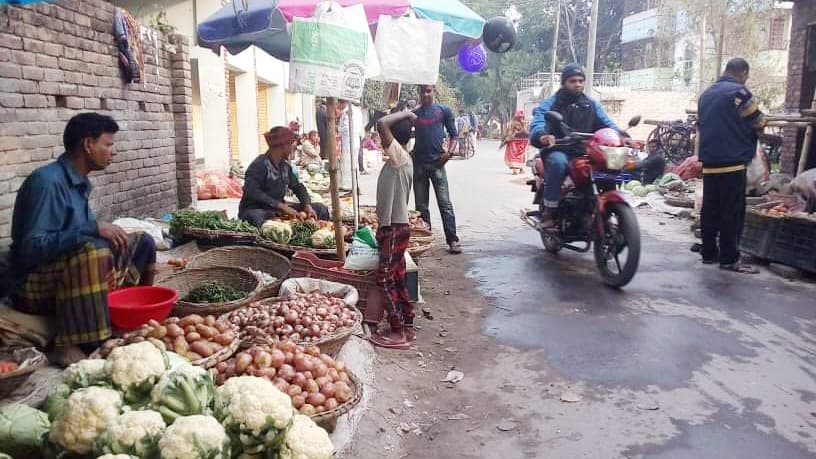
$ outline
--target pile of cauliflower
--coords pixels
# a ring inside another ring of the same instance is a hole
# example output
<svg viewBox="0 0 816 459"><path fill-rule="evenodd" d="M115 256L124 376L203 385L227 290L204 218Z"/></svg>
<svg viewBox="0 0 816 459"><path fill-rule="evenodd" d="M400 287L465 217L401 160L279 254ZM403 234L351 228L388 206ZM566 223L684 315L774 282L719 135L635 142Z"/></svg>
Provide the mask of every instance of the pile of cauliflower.
<svg viewBox="0 0 816 459"><path fill-rule="evenodd" d="M207 371L178 360L158 345L146 341L115 349L106 360L86 360L66 368L63 384L52 389L46 403L47 416L51 421L50 430L43 438L42 450L54 455L76 455L101 459L229 459L233 457L296 459L331 459L334 449L327 433L306 416L296 415L289 397L267 379L250 376L232 378L215 390L212 375ZM40 413L47 423L46 413Z"/></svg>

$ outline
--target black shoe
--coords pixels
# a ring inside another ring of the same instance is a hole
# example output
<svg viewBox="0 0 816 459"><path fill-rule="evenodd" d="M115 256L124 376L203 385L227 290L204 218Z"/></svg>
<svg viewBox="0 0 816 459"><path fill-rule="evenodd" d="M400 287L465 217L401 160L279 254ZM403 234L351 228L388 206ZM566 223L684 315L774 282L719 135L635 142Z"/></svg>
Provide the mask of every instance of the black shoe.
<svg viewBox="0 0 816 459"><path fill-rule="evenodd" d="M718 258L708 259L703 258L702 263L706 265L709 265L719 263L719 258L717 257Z"/></svg>

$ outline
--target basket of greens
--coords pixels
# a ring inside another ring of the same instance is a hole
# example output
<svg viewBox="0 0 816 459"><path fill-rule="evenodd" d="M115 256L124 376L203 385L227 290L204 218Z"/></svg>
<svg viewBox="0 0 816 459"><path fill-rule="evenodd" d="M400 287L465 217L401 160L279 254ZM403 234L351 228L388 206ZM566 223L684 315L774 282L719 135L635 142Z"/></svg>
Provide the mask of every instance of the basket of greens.
<svg viewBox="0 0 816 459"><path fill-rule="evenodd" d="M247 222L237 219L228 219L224 211L198 211L186 209L175 212L170 223L170 232L173 237L183 240L194 240L201 245L214 246L237 245L254 245L258 236L258 229Z"/></svg>
<svg viewBox="0 0 816 459"><path fill-rule="evenodd" d="M206 315L210 314L215 315L226 313L246 305L255 300L262 289L263 285L257 276L247 269L234 267L220 267L186 269L159 281L160 286L172 288L178 292L180 300L175 306L172 313L177 316L185 316L191 314Z"/></svg>

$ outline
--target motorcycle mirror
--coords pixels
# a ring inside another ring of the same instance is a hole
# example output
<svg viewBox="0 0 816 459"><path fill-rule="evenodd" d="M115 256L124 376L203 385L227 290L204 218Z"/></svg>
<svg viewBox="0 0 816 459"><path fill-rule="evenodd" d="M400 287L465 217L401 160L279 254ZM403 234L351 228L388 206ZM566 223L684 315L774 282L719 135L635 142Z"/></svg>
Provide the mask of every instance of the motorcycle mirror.
<svg viewBox="0 0 816 459"><path fill-rule="evenodd" d="M628 123L629 128L631 128L635 127L640 124L642 117L641 115L634 116L636 117L631 118L629 122Z"/></svg>
<svg viewBox="0 0 816 459"><path fill-rule="evenodd" d="M563 122L564 120L563 116L559 113L554 111L547 111L544 116L547 121L554 124L558 124Z"/></svg>

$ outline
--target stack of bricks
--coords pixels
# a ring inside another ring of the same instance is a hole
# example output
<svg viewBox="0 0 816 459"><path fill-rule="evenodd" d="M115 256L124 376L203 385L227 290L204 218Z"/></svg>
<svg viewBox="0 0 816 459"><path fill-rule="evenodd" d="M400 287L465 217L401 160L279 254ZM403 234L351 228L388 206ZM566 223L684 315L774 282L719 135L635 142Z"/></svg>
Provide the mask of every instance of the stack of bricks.
<svg viewBox="0 0 816 459"><path fill-rule="evenodd" d="M113 163L103 172L91 174L94 190L90 202L100 219L109 220L122 216L146 217L159 215L193 203L195 198L193 170L194 158L191 121L191 82L187 41L182 37L166 37L158 33L141 41L145 63L143 83L125 84L120 68L113 33L114 6L101 0L60 0L54 3L39 3L24 7L7 6L0 8L0 251L9 244L12 209L17 190L31 171L52 161L63 152L62 135L66 122L77 113L93 111L112 116L119 124Z"/></svg>
<svg viewBox="0 0 816 459"><path fill-rule="evenodd" d="M785 107L787 111L797 112L801 109L810 107L811 101L805 100L811 96L802 94L805 85L804 80L806 74L805 63L808 25L816 22L816 2L809 0L798 0L794 5L792 16L793 20L791 30L788 71L788 80ZM797 166L796 162L801 145L802 132L795 128L786 128L780 169L784 172L793 174L796 170Z"/></svg>

